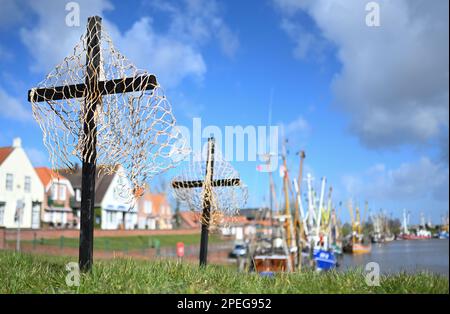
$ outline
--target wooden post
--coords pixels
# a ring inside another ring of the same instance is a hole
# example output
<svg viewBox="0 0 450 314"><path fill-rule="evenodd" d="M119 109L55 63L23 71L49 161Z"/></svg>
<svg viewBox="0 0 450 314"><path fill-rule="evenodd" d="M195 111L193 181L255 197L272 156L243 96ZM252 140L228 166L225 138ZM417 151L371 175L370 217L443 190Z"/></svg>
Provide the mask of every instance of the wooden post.
<svg viewBox="0 0 450 314"><path fill-rule="evenodd" d="M85 82L61 86L54 86L47 88L34 88L28 91L28 101L34 103L73 99L84 99L79 101L84 107L82 111L83 117L83 135L79 137L83 141L82 154L82 190L80 232L79 264L81 271L89 271L92 267L93 261L94 223L95 215L94 211L95 191L97 128L95 119L97 106L101 105L103 95L121 94L131 92L153 90L158 84L154 75L140 75L133 77L121 77L105 81L100 77L101 63L101 40L100 36L102 19L98 16L88 17L86 43L87 48L86 61L86 73Z"/></svg>
<svg viewBox="0 0 450 314"><path fill-rule="evenodd" d="M298 196L297 199L297 203L296 214L298 217L298 219L296 223L298 223L298 231L296 234L298 252L297 257L297 263L298 271L301 271L302 267L302 252L303 248L302 237L304 231L303 228L303 221L304 217L301 216L299 212L301 204L298 203ZM301 194L301 188L303 177L303 166L304 160L306 156L304 151L300 151L299 153L300 159L299 173L298 180L298 192L300 196ZM295 227L297 228L297 224Z"/></svg>
<svg viewBox="0 0 450 314"><path fill-rule="evenodd" d="M208 237L211 215L211 198L212 188L217 187L238 187L241 183L240 178L224 179L218 179L214 180L214 166L215 144L214 138L208 138L208 154L206 164L206 173L204 182L200 180L192 181L176 181L172 182L172 186L174 189L183 188L204 188L205 192L202 205L201 230L201 238L199 259L200 261L200 267L207 266L208 242Z"/></svg>
<svg viewBox="0 0 450 314"><path fill-rule="evenodd" d="M6 231L5 227L0 227L0 249L5 249L6 247Z"/></svg>
<svg viewBox="0 0 450 314"><path fill-rule="evenodd" d="M91 270L93 262L94 222L95 217L94 213L95 191L96 153L97 134L95 116L95 111L101 100L101 95L98 88L98 84L100 71L100 44L101 18L97 16L88 18L87 35L87 44L86 67L87 73L85 81L87 92L85 99L85 112L83 129L85 138L84 146L82 170L82 188L81 211L80 239L79 256L79 264L80 270L85 271Z"/></svg>
<svg viewBox="0 0 450 314"><path fill-rule="evenodd" d="M205 193L203 204L203 211L201 221L202 227L201 232L200 255L199 259L200 261L200 266L207 266L208 242L209 230L210 216L211 204L210 195L211 191ZM209 176L210 181L212 186L213 179L215 146L215 142L213 138L208 138L208 151L206 165L206 176L210 175Z"/></svg>

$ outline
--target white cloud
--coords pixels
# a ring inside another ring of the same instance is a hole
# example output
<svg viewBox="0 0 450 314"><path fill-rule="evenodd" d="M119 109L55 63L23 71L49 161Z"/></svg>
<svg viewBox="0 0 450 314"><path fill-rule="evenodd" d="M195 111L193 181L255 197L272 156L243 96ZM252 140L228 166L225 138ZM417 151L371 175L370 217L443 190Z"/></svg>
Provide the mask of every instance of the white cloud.
<svg viewBox="0 0 450 314"><path fill-rule="evenodd" d="M22 102L18 99L8 94L4 89L0 87L0 116L12 120L20 121L22 122L31 121L32 115L31 110L27 110Z"/></svg>
<svg viewBox="0 0 450 314"><path fill-rule="evenodd" d="M307 30L302 24L296 22L289 18L283 18L281 23L281 27L288 35L295 45L293 52L294 57L303 60L313 57L314 60L322 60L324 57L325 50L327 46L327 42L322 38L318 36L312 32Z"/></svg>
<svg viewBox="0 0 450 314"><path fill-rule="evenodd" d="M373 148L385 148L411 143L415 145L428 142L440 136L442 132L448 133L449 112L448 107L449 96L448 87L449 82L448 1L444 0L429 1L421 0L379 0L381 11L381 26L373 28L365 26L365 0L274 0L275 5L282 13L283 21L287 20L295 26L283 27L294 41L297 53L300 57L308 51L314 52L317 38L323 37L336 46L337 56L342 65L342 69L335 77L332 86L338 105L351 116L350 129L366 145ZM320 35L302 36L306 32L298 26L298 12L310 14L320 31Z"/></svg>
<svg viewBox="0 0 450 314"><path fill-rule="evenodd" d="M284 126L285 131L287 136L290 135L304 135L308 134L311 128L308 122L303 116L299 116L296 120L292 121Z"/></svg>
<svg viewBox="0 0 450 314"><path fill-rule="evenodd" d="M225 54L234 55L238 45L237 38L220 16L221 9L214 2L194 0L189 0L178 6L163 2L154 2L154 6L169 14L168 27L165 31L156 30L153 26L151 17L145 16L134 22L130 28L124 32L120 31L113 21L103 19L104 26L110 35L117 49L138 66L156 74L163 87L175 87L183 80L189 77L201 80L206 72L207 68L200 48L212 38L217 38ZM88 16L97 15L103 16L106 11L113 10L113 6L108 0L78 0L81 15L80 19L81 27L69 27L65 25L65 17L67 13L64 2L56 3L51 0L30 1L29 5L39 18L35 26L21 29L21 38L28 49L33 59L31 70L45 74L49 72L70 53L84 31L84 24Z"/></svg>
<svg viewBox="0 0 450 314"><path fill-rule="evenodd" d="M173 87L180 83L185 77L192 76L201 79L206 72L206 65L200 52L194 47L169 36L162 36L156 33L152 26L152 22L150 18L143 18L134 23L130 30L122 36L115 30L116 35L113 38L116 47L123 47L123 53L140 68L146 68L147 70L156 74L162 86Z"/></svg>
<svg viewBox="0 0 450 314"><path fill-rule="evenodd" d="M65 10L65 2L61 1L56 2L51 0L44 0L40 1L28 1L27 4L33 13L37 15L37 20L35 25L28 27L22 27L20 30L21 40L27 48L32 58L31 71L47 74L68 55L73 53L73 48L85 31L84 23L87 21L88 16L99 15L108 10L112 9L112 5L108 1L96 0L89 1L85 0L78 1L80 8L80 27L70 27L65 24L65 20L66 16L69 12Z"/></svg>
<svg viewBox="0 0 450 314"><path fill-rule="evenodd" d="M449 174L449 166L443 163L434 162L425 156L416 161L402 164L397 168L389 169L383 164L376 164L363 173L346 175L341 178L341 182L349 196L355 196L378 201L409 201L430 199L448 204Z"/></svg>
<svg viewBox="0 0 450 314"><path fill-rule="evenodd" d="M169 34L173 37L179 38L188 42L192 42L198 45L202 45L212 39L216 39L219 43L223 53L229 57L233 57L239 47L239 41L238 37L225 22L220 13L224 10L217 1L212 0L182 0L182 5L176 6L167 2L158 1L152 2L152 7L160 11L168 13L171 17L170 21Z"/></svg>

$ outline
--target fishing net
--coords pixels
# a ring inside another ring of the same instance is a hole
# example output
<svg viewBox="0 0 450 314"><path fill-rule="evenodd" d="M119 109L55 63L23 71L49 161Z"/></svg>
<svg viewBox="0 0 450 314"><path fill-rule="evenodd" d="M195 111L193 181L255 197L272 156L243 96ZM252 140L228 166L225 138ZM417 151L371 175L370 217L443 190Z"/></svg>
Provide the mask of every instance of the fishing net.
<svg viewBox="0 0 450 314"><path fill-rule="evenodd" d="M118 190L122 196L132 199L141 195L145 189L145 184L154 176L176 165L187 153L186 144L177 127L171 106L155 76L144 70L139 69L115 48L111 39L100 23L88 23L87 31L75 46L71 55L67 57L35 88L30 91L29 98L32 103L33 115L43 132L43 141L49 153L53 169L74 169L79 160L87 162L96 162L100 171L109 174L115 173L120 164L124 170L119 173L127 178ZM96 154L91 150L96 146Z"/></svg>
<svg viewBox="0 0 450 314"><path fill-rule="evenodd" d="M174 177L172 184L174 195L190 209L200 215L201 223L210 227L226 227L235 223L240 209L245 205L248 197L248 190L241 180L238 172L233 168L229 162L223 159L222 155L218 152L205 151L203 154L192 154L190 161L184 161L180 167L179 174ZM202 214L205 207L210 207L210 220Z"/></svg>

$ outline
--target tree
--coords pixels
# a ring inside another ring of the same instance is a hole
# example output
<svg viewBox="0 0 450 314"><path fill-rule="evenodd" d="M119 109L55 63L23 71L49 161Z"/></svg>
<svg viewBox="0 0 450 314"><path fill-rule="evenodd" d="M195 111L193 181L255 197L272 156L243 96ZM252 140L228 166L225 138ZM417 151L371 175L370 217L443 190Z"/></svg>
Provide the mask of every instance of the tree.
<svg viewBox="0 0 450 314"><path fill-rule="evenodd" d="M343 237L347 237L346 236L351 234L352 232L352 228L351 224L346 222L342 227L342 233Z"/></svg>

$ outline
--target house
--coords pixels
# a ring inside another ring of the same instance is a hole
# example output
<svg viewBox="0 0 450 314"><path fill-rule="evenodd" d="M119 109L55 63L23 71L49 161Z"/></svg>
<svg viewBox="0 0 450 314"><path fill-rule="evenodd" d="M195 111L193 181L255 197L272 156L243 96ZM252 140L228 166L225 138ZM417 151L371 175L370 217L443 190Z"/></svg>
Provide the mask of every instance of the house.
<svg viewBox="0 0 450 314"><path fill-rule="evenodd" d="M188 210L186 211L181 211L180 210L179 215L181 219L181 228L184 229L200 229L201 225L200 221L201 215L200 213Z"/></svg>
<svg viewBox="0 0 450 314"><path fill-rule="evenodd" d="M118 165L113 174L109 174L102 172L101 165L97 167L95 179L95 200L94 204L95 210L95 227L104 230L135 229L138 223L137 214L137 206L132 206L128 198L124 197L122 191L124 186L130 185L124 174L123 168ZM76 212L78 217L80 217L81 199L82 168L77 167L73 170L61 169L57 172L69 180L74 191L74 198L72 203L72 207Z"/></svg>
<svg viewBox="0 0 450 314"><path fill-rule="evenodd" d="M172 219L173 221L173 214L167 198L165 193L152 193L147 189L137 201L138 213L138 229L149 229L153 230L158 229L173 229Z"/></svg>
<svg viewBox="0 0 450 314"><path fill-rule="evenodd" d="M11 147L0 147L0 226L8 228L40 228L40 221L41 207L44 195L44 188L38 175L32 165L27 155L22 147L20 138L15 138Z"/></svg>
<svg viewBox="0 0 450 314"><path fill-rule="evenodd" d="M69 180L60 174L53 171L47 167L39 167L35 169L44 187L44 194L41 215L41 220L44 226L63 228L78 227L78 218L71 208L71 202L75 196L75 193Z"/></svg>

